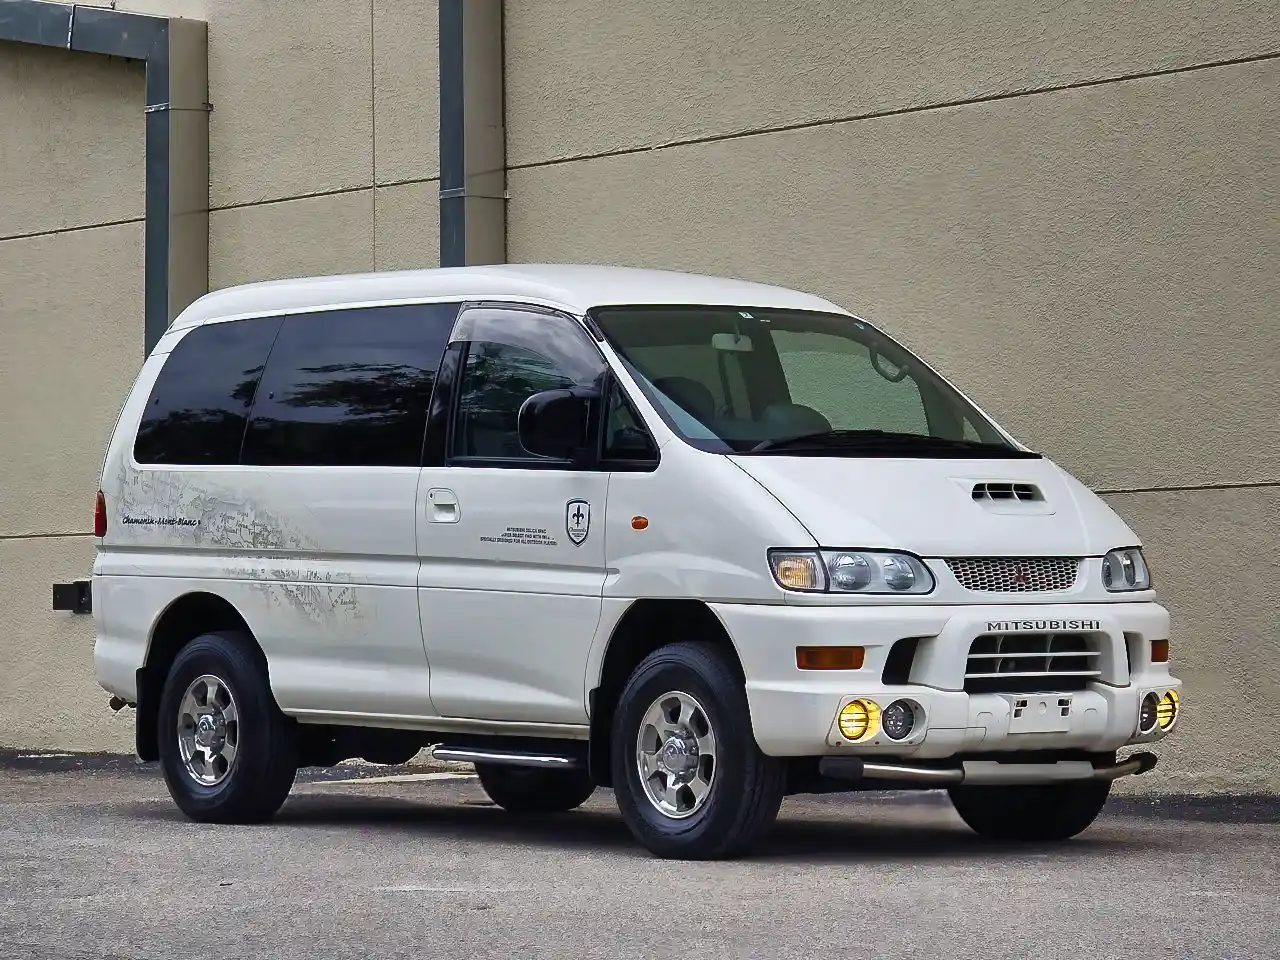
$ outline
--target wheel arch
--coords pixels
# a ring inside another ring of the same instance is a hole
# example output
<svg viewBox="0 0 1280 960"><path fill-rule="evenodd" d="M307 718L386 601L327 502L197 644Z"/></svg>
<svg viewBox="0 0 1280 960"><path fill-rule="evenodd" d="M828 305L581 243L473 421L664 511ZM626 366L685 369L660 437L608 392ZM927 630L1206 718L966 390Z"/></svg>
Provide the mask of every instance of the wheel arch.
<svg viewBox="0 0 1280 960"><path fill-rule="evenodd" d="M588 766L592 778L600 786L611 787L611 728L620 693L637 665L652 652L670 644L683 641L696 641L714 644L730 656L740 681L745 681L745 674L740 657L727 628L712 608L704 601L692 599L657 599L645 598L633 601L613 627L603 653L598 674L588 692L588 703L590 716Z"/></svg>
<svg viewBox="0 0 1280 960"><path fill-rule="evenodd" d="M137 672L137 697L135 727L135 749L139 760L150 762L159 759L157 716L161 691L172 663L182 648L199 636L213 631L235 631L244 633L262 654L261 648L246 620L234 605L224 597L206 590L193 590L174 598L157 617L151 629L143 665Z"/></svg>

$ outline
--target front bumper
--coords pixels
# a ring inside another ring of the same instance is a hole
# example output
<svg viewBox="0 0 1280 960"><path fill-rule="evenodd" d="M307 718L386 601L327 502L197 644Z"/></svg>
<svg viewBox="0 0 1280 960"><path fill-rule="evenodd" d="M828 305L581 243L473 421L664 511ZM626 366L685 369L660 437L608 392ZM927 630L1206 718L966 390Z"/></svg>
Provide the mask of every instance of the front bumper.
<svg viewBox="0 0 1280 960"><path fill-rule="evenodd" d="M1167 664L1151 662L1151 641L1168 639L1169 613L1155 602L1085 604L933 606L778 606L735 604L712 605L729 633L743 663L753 732L762 751L775 757L854 756L873 762L877 757L928 760L971 754L1073 750L1104 754L1126 745L1150 743L1166 737L1178 724L1139 734L1139 710L1145 694L1181 693L1181 683L1170 675ZM1050 677L1037 692L965 692L965 669L972 642L995 625L1066 621L1096 622L1089 634L1096 639L1101 676L1079 689L1055 691ZM842 736L837 719L842 707L856 699L871 699L883 708L899 697L913 702L919 719L910 736L895 742L882 730L855 743ZM863 668L845 671L804 671L796 667L796 646L862 645L866 652ZM895 642L919 637L908 678L885 683L886 661Z"/></svg>

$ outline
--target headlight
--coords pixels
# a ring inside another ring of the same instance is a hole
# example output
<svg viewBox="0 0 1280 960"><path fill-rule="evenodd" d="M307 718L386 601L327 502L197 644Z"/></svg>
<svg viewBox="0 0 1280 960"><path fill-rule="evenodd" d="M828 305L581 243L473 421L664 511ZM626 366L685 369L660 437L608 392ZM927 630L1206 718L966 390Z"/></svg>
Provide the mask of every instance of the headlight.
<svg viewBox="0 0 1280 960"><path fill-rule="evenodd" d="M927 594L934 589L934 579L928 568L919 558L906 553L857 550L773 550L768 557L775 581L784 589L793 591L871 594Z"/></svg>
<svg viewBox="0 0 1280 960"><path fill-rule="evenodd" d="M1104 557L1102 567L1102 577L1105 588L1112 592L1134 591L1150 589L1151 583L1150 574L1140 548L1124 548L1111 551Z"/></svg>

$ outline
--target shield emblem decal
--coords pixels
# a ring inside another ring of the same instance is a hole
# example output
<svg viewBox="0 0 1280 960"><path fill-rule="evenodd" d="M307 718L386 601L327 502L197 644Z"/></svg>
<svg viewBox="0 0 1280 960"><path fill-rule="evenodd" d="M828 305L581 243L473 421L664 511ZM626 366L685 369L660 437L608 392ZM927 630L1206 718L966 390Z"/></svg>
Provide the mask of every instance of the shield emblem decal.
<svg viewBox="0 0 1280 960"><path fill-rule="evenodd" d="M588 538L591 515L591 507L588 501L580 499L569 500L566 507L566 530L568 538L576 545L580 545Z"/></svg>

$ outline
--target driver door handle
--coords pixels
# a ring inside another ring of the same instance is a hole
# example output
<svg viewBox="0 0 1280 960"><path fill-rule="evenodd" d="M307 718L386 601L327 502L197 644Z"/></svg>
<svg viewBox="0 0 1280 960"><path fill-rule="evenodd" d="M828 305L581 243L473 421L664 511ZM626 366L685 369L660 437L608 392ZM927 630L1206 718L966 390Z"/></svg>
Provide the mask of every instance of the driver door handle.
<svg viewBox="0 0 1280 960"><path fill-rule="evenodd" d="M445 488L433 488L427 491L426 509L429 522L438 523L456 523L460 518L460 507L457 496L453 491Z"/></svg>

